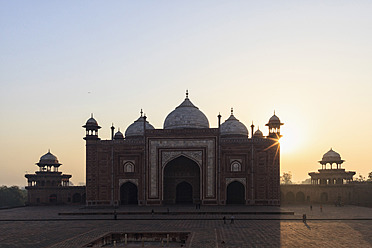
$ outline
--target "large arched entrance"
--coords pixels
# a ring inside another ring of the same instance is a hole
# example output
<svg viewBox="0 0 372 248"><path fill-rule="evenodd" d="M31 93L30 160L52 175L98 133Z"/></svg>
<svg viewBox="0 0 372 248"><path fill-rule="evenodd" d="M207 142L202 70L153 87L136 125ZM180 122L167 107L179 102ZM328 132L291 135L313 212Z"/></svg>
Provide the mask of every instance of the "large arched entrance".
<svg viewBox="0 0 372 248"><path fill-rule="evenodd" d="M192 160L183 156L180 156L167 163L164 169L163 186L163 204L173 204L177 203L182 204L189 204L196 203L200 201L200 170L198 164Z"/></svg>
<svg viewBox="0 0 372 248"><path fill-rule="evenodd" d="M138 190L136 185L130 182L125 182L127 183L122 184L120 188L120 201L121 205L134 204L138 205Z"/></svg>
<svg viewBox="0 0 372 248"><path fill-rule="evenodd" d="M229 204L245 204L245 188L243 184L237 181L233 181L235 182L231 182L227 187L227 199L226 203Z"/></svg>

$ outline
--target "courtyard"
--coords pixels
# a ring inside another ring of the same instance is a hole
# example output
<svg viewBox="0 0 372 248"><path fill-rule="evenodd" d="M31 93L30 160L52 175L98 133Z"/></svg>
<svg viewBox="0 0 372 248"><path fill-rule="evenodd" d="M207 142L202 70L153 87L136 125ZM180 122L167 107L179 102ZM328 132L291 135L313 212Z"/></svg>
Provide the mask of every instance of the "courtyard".
<svg viewBox="0 0 372 248"><path fill-rule="evenodd" d="M322 205L322 212L319 205L313 205L312 211L308 205L273 207L228 206L202 206L198 209L191 205L187 206L173 206L160 207L120 207L116 210L117 220L114 220L114 209L86 209L79 206L60 206L28 207L0 210L0 247L83 247L93 241L110 233L143 233L160 232L164 233L179 232L190 233L184 246L196 248L213 247L225 248L232 247L372 247L372 209L354 206L337 207L332 205ZM147 243L143 247L162 247L161 244ZM304 213L307 217L307 223L301 221ZM124 247L123 243L118 243L116 247ZM235 223L230 223L232 215ZM227 224L222 221L225 215ZM178 247L173 244L168 247ZM166 248L166 242L162 245ZM137 247L141 247L140 242Z"/></svg>

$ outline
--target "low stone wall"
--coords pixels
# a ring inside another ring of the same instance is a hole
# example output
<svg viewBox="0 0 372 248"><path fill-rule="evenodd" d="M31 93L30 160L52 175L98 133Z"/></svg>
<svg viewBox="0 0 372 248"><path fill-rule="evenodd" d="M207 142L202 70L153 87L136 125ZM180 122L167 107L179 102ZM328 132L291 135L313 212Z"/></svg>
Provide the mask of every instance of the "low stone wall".
<svg viewBox="0 0 372 248"><path fill-rule="evenodd" d="M372 184L368 183L352 183L354 184L334 185L323 185L301 184L293 184L281 185L281 203L298 204L311 203L334 204L348 204L366 206L372 206Z"/></svg>

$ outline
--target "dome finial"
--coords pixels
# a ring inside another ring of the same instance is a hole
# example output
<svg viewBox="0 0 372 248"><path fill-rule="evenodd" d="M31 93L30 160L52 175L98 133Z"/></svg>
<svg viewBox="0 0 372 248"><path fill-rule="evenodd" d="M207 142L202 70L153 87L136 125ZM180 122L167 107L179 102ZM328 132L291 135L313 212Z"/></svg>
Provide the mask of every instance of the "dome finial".
<svg viewBox="0 0 372 248"><path fill-rule="evenodd" d="M275 114L275 108L274 110L274 116Z"/></svg>
<svg viewBox="0 0 372 248"><path fill-rule="evenodd" d="M233 115L233 107L231 107L231 115Z"/></svg>
<svg viewBox="0 0 372 248"><path fill-rule="evenodd" d="M140 117L144 116L143 115L143 111L141 107L140 113Z"/></svg>
<svg viewBox="0 0 372 248"><path fill-rule="evenodd" d="M91 113L91 118L93 118L93 113Z"/></svg>
<svg viewBox="0 0 372 248"><path fill-rule="evenodd" d="M188 93L189 95L188 90L188 88L186 91L186 99L188 99Z"/></svg>
<svg viewBox="0 0 372 248"><path fill-rule="evenodd" d="M50 153L50 147L48 150L48 153Z"/></svg>

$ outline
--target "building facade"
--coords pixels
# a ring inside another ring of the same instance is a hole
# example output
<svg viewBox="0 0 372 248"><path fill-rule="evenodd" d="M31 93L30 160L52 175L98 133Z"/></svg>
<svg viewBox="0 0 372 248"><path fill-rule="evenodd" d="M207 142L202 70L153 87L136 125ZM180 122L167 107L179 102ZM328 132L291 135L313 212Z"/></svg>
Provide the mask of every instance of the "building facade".
<svg viewBox="0 0 372 248"><path fill-rule="evenodd" d="M26 174L25 176L29 184L25 187L28 193L27 205L41 205L64 204L85 204L86 201L85 186L70 186L70 181L71 175L63 174L59 170L60 164L56 156L49 152L41 157L38 163L35 163L40 169L33 174Z"/></svg>
<svg viewBox="0 0 372 248"><path fill-rule="evenodd" d="M100 140L98 133L100 127L93 116L83 126L86 130L86 186L87 206L135 204L142 205L187 204L217 205L234 204L257 205L280 205L280 190L279 186L280 174L280 150L279 143L281 122L275 114L270 119L267 125L269 129L269 135L265 137L259 129L255 131L252 123L250 136L245 125L234 116L233 111L228 119L221 124L221 115L218 116L218 128L210 128L208 119L190 100L186 92L186 99L167 116L162 129L155 129L142 114L135 122L128 127L124 134L111 127L112 135L111 140Z"/></svg>

